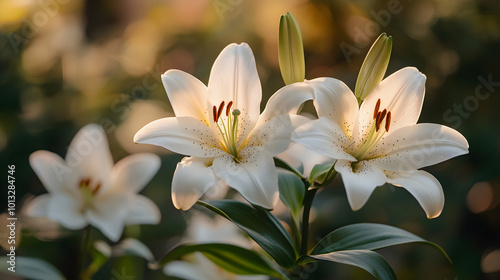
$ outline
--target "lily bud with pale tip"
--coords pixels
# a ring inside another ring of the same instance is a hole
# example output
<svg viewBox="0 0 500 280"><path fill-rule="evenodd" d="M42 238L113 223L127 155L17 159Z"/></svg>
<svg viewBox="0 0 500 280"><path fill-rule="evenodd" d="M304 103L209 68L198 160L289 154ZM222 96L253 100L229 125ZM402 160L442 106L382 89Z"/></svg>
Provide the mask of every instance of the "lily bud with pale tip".
<svg viewBox="0 0 500 280"><path fill-rule="evenodd" d="M280 19L279 34L279 63L282 76L286 85L288 85L297 82L303 82L305 78L305 69L304 54L302 38L299 26L293 15L288 12L286 15L282 15Z"/></svg>
<svg viewBox="0 0 500 280"><path fill-rule="evenodd" d="M355 88L355 94L359 104L363 101L382 80L385 74L389 62L392 49L392 37L382 33L377 39L371 47L361 67L357 80Z"/></svg>

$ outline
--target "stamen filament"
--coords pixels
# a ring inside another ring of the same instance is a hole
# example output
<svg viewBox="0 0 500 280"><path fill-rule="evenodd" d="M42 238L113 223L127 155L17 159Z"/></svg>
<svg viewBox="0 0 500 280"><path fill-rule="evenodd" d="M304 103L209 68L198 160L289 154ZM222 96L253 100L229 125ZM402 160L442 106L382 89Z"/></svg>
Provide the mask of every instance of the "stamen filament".
<svg viewBox="0 0 500 280"><path fill-rule="evenodd" d="M217 109L217 106L213 106L214 121L220 133L222 139L220 141L224 148L228 153L232 155L235 162L239 162L237 143L238 131L238 117L241 113L238 109L234 109L231 115L229 114L233 104L233 101L230 101L227 105L225 115L226 113L227 120L223 120L219 123L220 118L224 109L225 102L223 100Z"/></svg>

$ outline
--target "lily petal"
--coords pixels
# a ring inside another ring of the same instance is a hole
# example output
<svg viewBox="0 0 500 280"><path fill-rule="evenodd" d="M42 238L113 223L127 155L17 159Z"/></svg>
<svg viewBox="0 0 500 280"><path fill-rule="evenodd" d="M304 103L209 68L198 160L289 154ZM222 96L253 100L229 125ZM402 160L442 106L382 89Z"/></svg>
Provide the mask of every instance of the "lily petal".
<svg viewBox="0 0 500 280"><path fill-rule="evenodd" d="M177 164L177 167L173 176L172 187L172 199L174 206L178 209L186 210L190 209L203 194L210 188L217 184L217 179L211 167L209 167L211 159L190 157L185 157L182 161Z"/></svg>
<svg viewBox="0 0 500 280"><path fill-rule="evenodd" d="M307 82L314 88L314 105L317 111L319 118L324 117L328 118L339 125L343 130L345 134L349 137L352 135L353 128L358 112L358 103L354 94L344 82L333 78L316 78Z"/></svg>
<svg viewBox="0 0 500 280"><path fill-rule="evenodd" d="M308 178L311 172L315 165L319 164L332 163L332 159L327 157L312 150L300 144L294 143L286 151L276 156L298 170L303 169L303 173L304 177Z"/></svg>
<svg viewBox="0 0 500 280"><path fill-rule="evenodd" d="M230 186L235 189L246 199L252 204L261 206L268 209L272 209L278 200L278 177L276 168L274 164L273 157L260 147L254 147L247 146L239 153L241 160L237 164L231 155L225 155L214 160L212 168L217 176L225 181Z"/></svg>
<svg viewBox="0 0 500 280"><path fill-rule="evenodd" d="M73 168L68 167L62 158L55 154L51 152L45 151L36 151L30 155L29 160L31 166L39 178L46 189L49 193L61 191L66 186L63 182L68 175L73 173Z"/></svg>
<svg viewBox="0 0 500 280"><path fill-rule="evenodd" d="M63 226L69 229L75 230L80 229L87 225L87 221L83 215L80 211L81 203L77 198L60 193L51 194L50 202L47 211L47 217L56 221Z"/></svg>
<svg viewBox="0 0 500 280"><path fill-rule="evenodd" d="M148 124L138 131L134 137L134 143L150 144L163 147L179 154L190 155L200 157L217 157L225 152L216 147L221 146L212 129L199 120L189 117L176 117L172 118L165 118L154 121Z"/></svg>
<svg viewBox="0 0 500 280"><path fill-rule="evenodd" d="M26 205L26 214L32 217L48 217L48 208L51 201L51 195L49 194L43 194L41 195L36 197L32 200L30 201L28 205Z"/></svg>
<svg viewBox="0 0 500 280"><path fill-rule="evenodd" d="M270 120L275 117L282 115L294 115L298 113L298 110L305 101L313 99L314 95L314 90L306 83L295 83L286 86L280 89L274 94L270 97L266 105L266 107L260 116L259 120L259 124L266 122Z"/></svg>
<svg viewBox="0 0 500 280"><path fill-rule="evenodd" d="M179 70L169 70L162 75L162 81L176 117L192 117L201 120L208 125L209 121L207 113L207 87L200 81L198 79L187 73Z"/></svg>
<svg viewBox="0 0 500 280"><path fill-rule="evenodd" d="M358 136L366 134L373 119L374 109L379 98L381 101L380 106L380 110L386 109L391 112L392 116L390 126L390 131L394 131L402 127L416 124L420 115L422 107L425 91L425 86L426 76L413 67L406 67L394 73L382 81L368 96L361 105L359 113L358 127L356 127L356 131L359 132Z"/></svg>
<svg viewBox="0 0 500 280"><path fill-rule="evenodd" d="M185 261L173 261L165 265L163 269L164 273L170 276L177 277L182 279L191 280L205 279L210 280L220 279L220 275L215 275L214 271L217 271L217 269L213 263L209 263L209 261L203 261L207 264L198 262L194 263L190 263Z"/></svg>
<svg viewBox="0 0 500 280"><path fill-rule="evenodd" d="M109 186L110 175L113 164L113 160L109 148L107 139L104 131L100 125L94 124L89 124L80 129L70 144L65 159L67 164L70 168L74 168L78 175L76 179L90 178L99 182L102 186L102 191Z"/></svg>
<svg viewBox="0 0 500 280"><path fill-rule="evenodd" d="M249 146L263 146L270 155L274 156L283 152L288 149L291 143L291 134L295 128L310 121L308 118L297 115L283 115L272 118L271 120L264 123L254 131L252 133L247 144Z"/></svg>
<svg viewBox="0 0 500 280"><path fill-rule="evenodd" d="M131 203L132 208L129 211L125 219L125 224L129 225L134 224L158 224L161 218L161 214L158 207L153 201L146 197L142 195L137 195Z"/></svg>
<svg viewBox="0 0 500 280"><path fill-rule="evenodd" d="M116 163L112 170L111 179L113 191L122 192L120 191L136 193L140 192L155 175L160 167L161 163L160 159L156 154L136 154L128 156Z"/></svg>
<svg viewBox="0 0 500 280"><path fill-rule="evenodd" d="M361 161L354 164L354 172L353 169L352 162L345 160L338 160L335 165L335 170L340 173L345 187L349 203L353 211L359 210L366 202L376 187L383 185L387 180L383 170L372 164L366 161Z"/></svg>
<svg viewBox="0 0 500 280"><path fill-rule="evenodd" d="M407 172L387 172L388 183L404 188L412 194L417 200L426 213L427 217L430 219L438 217L441 213L444 206L445 199L441 185L437 179L427 172L419 170Z"/></svg>
<svg viewBox="0 0 500 280"><path fill-rule="evenodd" d="M466 138L455 130L446 126L436 124L425 123L401 128L395 131L385 138L380 141L374 149L370 152L369 157L377 157L370 161L378 165L385 170L398 171L406 171L419 169L423 167L432 165L449 159L461 155L468 153L468 144Z"/></svg>
<svg viewBox="0 0 500 280"><path fill-rule="evenodd" d="M248 45L244 43L238 45L233 43L224 48L214 63L210 75L208 86L208 96L209 104L217 106L224 100L226 105L229 101L233 101L232 109L239 109L241 113L238 131L242 142L254 127L260 115L260 104L262 97L262 92L260 80L257 71L254 57L252 51Z"/></svg>
<svg viewBox="0 0 500 280"><path fill-rule="evenodd" d="M336 159L344 159L352 161L356 161L356 159L345 150L349 148L350 141L338 124L325 117L321 118L316 120L310 121L296 129L292 134L292 140L297 143L301 144L308 148L325 156Z"/></svg>
<svg viewBox="0 0 500 280"><path fill-rule="evenodd" d="M94 208L88 208L85 215L91 225L95 226L97 228L112 241L114 242L118 241L122 234L126 217L130 206L133 201L131 196L123 193L116 193L104 197L100 196L96 196L93 204Z"/></svg>

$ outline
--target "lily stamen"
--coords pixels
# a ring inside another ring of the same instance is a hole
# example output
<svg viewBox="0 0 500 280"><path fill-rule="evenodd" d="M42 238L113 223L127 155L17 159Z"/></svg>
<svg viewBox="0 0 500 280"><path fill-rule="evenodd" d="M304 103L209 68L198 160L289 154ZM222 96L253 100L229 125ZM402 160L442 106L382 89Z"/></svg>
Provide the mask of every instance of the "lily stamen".
<svg viewBox="0 0 500 280"><path fill-rule="evenodd" d="M387 117L385 126L386 132L390 132L389 131L391 120L391 113L390 110L387 114Z"/></svg>
<svg viewBox="0 0 500 280"><path fill-rule="evenodd" d="M238 150L237 146L238 126L238 116L242 113L237 109L233 109L231 114L230 114L233 103L233 101L228 102L227 106L225 107L226 111L225 115L228 119L219 121L220 118L224 109L225 101L222 101L218 107L214 105L213 108L214 123L215 123L222 137L221 143L225 149L229 154L233 155L235 161L239 162Z"/></svg>
<svg viewBox="0 0 500 280"><path fill-rule="evenodd" d="M230 101L227 106L226 111L226 116L230 115L229 114L229 112L233 103L233 101Z"/></svg>

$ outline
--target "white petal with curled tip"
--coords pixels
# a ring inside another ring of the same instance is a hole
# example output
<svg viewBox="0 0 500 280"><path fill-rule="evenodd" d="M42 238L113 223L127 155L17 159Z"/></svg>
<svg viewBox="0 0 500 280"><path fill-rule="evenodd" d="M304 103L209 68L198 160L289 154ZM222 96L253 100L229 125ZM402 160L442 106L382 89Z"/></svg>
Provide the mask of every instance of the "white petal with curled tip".
<svg viewBox="0 0 500 280"><path fill-rule="evenodd" d="M161 218L161 214L158 207L153 201L146 197L142 195L137 195L131 202L132 207L128 212L125 218L125 224L129 225L136 224L158 224Z"/></svg>
<svg viewBox="0 0 500 280"><path fill-rule="evenodd" d="M100 196L94 197L92 208L88 208L85 215L91 225L95 226L97 228L112 241L114 242L118 241L122 234L126 217L128 213L129 207L131 207L131 202L133 202L132 196L120 193L113 193L115 194L100 197Z"/></svg>
<svg viewBox="0 0 500 280"><path fill-rule="evenodd" d="M47 211L47 216L48 218L56 221L63 226L69 229L73 230L80 229L87 225L88 223L84 216L80 211L80 207L82 206L81 201L77 198L60 193L55 193L51 195L49 205Z"/></svg>
<svg viewBox="0 0 500 280"><path fill-rule="evenodd" d="M356 159L346 151L349 147L350 141L339 126L338 124L323 116L322 118L308 122L305 124L297 128L292 134L292 140L297 143L301 144L308 148L325 156L335 159L345 159L355 161Z"/></svg>
<svg viewBox="0 0 500 280"><path fill-rule="evenodd" d="M214 63L210 75L208 86L208 99L210 105L214 105L218 107L223 100L226 106L231 101L233 101L232 109L240 109L241 114L239 118L238 132L240 136L240 142L244 141L257 122L260 114L260 104L262 97L262 91L259 77L257 71L254 57L251 49L246 43L238 44L233 43L224 48Z"/></svg>
<svg viewBox="0 0 500 280"><path fill-rule="evenodd" d="M412 194L417 200L426 213L426 214L429 219L438 217L441 213L445 202L444 194L440 182L433 176L425 171L415 170L417 171L403 172L387 172L387 182L404 188Z"/></svg>
<svg viewBox="0 0 500 280"><path fill-rule="evenodd" d="M79 130L73 139L68 149L65 159L68 166L75 169L78 180L85 178L91 178L96 181L101 183L101 189L105 189L109 187L109 183L111 171L113 164L113 160L109 149L108 142L104 131L101 126L94 124L88 124Z"/></svg>
<svg viewBox="0 0 500 280"><path fill-rule="evenodd" d="M162 81L176 117L192 117L203 121L208 125L207 104L207 87L200 81L198 79L187 73L179 70L169 70L161 76Z"/></svg>
<svg viewBox="0 0 500 280"><path fill-rule="evenodd" d="M284 152L278 155L277 157L283 160L295 168L303 168L303 174L305 178L309 177L311 171L316 164L321 164L332 163L333 160L306 147L300 144L294 143Z"/></svg>
<svg viewBox="0 0 500 280"><path fill-rule="evenodd" d="M142 154L136 154L128 156L116 163L112 170L111 179L113 191L138 193L143 189L150 180L154 177L161 165L161 160L157 155L144 153Z"/></svg>
<svg viewBox="0 0 500 280"><path fill-rule="evenodd" d="M195 253L196 255L200 254L202 256L196 258L197 262L191 263L184 261L173 261L164 266L163 271L167 275L183 279L190 280L197 280L201 279L212 280L219 280L224 272L219 271L217 267L212 263L208 260L204 259L201 263L199 259L206 258L200 253Z"/></svg>
<svg viewBox="0 0 500 280"><path fill-rule="evenodd" d="M391 117L390 132L402 127L416 124L420 115L422 107L425 91L425 86L426 76L413 67L406 67L394 73L382 81L369 95L364 101L360 107L358 124L355 129L357 133L356 137L366 134L370 123L373 119L374 111L378 99L381 99L380 110L386 109L391 112Z"/></svg>
<svg viewBox="0 0 500 280"><path fill-rule="evenodd" d="M207 166L210 164L211 159L189 157L185 157L182 161L177 164L177 167L173 176L172 187L172 198L174 206L178 209L187 210L191 208L196 202L208 189L217 184L218 179L216 177L211 167Z"/></svg>
<svg viewBox="0 0 500 280"><path fill-rule="evenodd" d="M354 94L342 81L332 78L319 78L307 81L314 89L314 105L320 118L325 117L340 125L339 126L343 129L345 133L349 138L352 134L353 127L358 113L358 103Z"/></svg>
<svg viewBox="0 0 500 280"><path fill-rule="evenodd" d="M220 145L219 141L214 134L212 129L199 120L189 117L178 117L176 118L165 118L153 121L145 126L135 134L134 140L136 143L149 144L160 146L180 154L202 157L215 157L225 153L218 148Z"/></svg>
<svg viewBox="0 0 500 280"><path fill-rule="evenodd" d="M51 152L45 151L36 151L30 155L29 160L30 164L33 169L48 192L56 192L60 191L66 187L64 183L65 177L70 176L70 174L74 174L74 169L67 166L65 162L62 158L55 154Z"/></svg>
<svg viewBox="0 0 500 280"><path fill-rule="evenodd" d="M51 201L51 195L49 194L43 194L41 195L36 197L32 200L30 201L28 205L24 206L27 208L25 210L27 214L28 215L32 217L48 217L48 211L49 205Z"/></svg>
<svg viewBox="0 0 500 280"><path fill-rule="evenodd" d="M291 135L294 129L310 120L305 117L297 115L280 115L264 123L253 131L246 146L262 146L270 155L274 156L283 152L288 149L291 143Z"/></svg>
<svg viewBox="0 0 500 280"><path fill-rule="evenodd" d="M306 83L295 83L286 86L280 89L274 94L270 97L266 105L266 107L260 116L259 120L259 124L266 122L270 120L275 117L282 115L293 115L297 114L299 108L305 101L313 99L314 95L314 90Z"/></svg>
<svg viewBox="0 0 500 280"><path fill-rule="evenodd" d="M335 170L340 173L345 187L349 203L353 211L359 210L366 202L376 187L383 185L386 181L386 176L383 171L375 165L373 165L366 161L361 161L354 164L354 172L352 162L347 160L338 160L335 165Z"/></svg>
<svg viewBox="0 0 500 280"><path fill-rule="evenodd" d="M239 154L241 161L237 164L231 155L225 155L215 159L212 166L216 176L224 180L230 186L235 189L247 200L251 203L268 209L272 209L278 200L278 179L276 167L275 168L273 157L260 147L254 147L246 146Z"/></svg>
<svg viewBox="0 0 500 280"><path fill-rule="evenodd" d="M445 126L436 124L425 123L401 128L393 132L388 136L380 141L374 149L369 154L370 157L378 157L370 161L378 165L385 170L398 171L406 171L413 170L432 165L449 159L454 157L468 153L468 145L467 141L460 133L453 129Z"/></svg>

